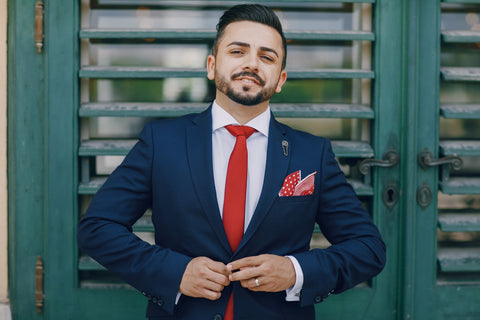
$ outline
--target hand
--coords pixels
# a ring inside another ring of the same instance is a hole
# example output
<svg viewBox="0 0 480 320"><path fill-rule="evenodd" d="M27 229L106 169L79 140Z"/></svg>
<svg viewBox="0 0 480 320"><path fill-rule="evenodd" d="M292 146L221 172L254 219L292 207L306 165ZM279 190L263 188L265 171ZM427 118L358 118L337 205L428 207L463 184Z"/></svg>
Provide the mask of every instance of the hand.
<svg viewBox="0 0 480 320"><path fill-rule="evenodd" d="M227 269L232 272L229 276L230 281L240 281L242 286L250 290L254 291L277 292L285 290L293 286L296 280L296 275L294 267L290 259L286 257L267 254L263 254L263 255L248 257L232 262L227 265ZM232 271L240 270L236 272ZM258 287L256 281L258 281Z"/></svg>
<svg viewBox="0 0 480 320"><path fill-rule="evenodd" d="M231 283L228 278L229 271L223 263L214 261L206 257L198 257L191 260L187 266L182 278L179 289L181 293L188 296L205 298L211 300L216 300L220 298L222 290Z"/></svg>

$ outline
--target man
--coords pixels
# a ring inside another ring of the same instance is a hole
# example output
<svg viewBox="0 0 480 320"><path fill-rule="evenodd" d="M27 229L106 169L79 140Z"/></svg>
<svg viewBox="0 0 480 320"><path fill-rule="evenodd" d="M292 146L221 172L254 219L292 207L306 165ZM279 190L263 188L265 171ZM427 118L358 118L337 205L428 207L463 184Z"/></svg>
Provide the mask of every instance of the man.
<svg viewBox="0 0 480 320"><path fill-rule="evenodd" d="M314 304L320 302L332 293L340 293L379 273L385 264L385 247L378 232L337 165L328 140L294 130L276 121L270 113L269 101L275 92L280 92L285 81L286 43L278 17L268 8L258 5L238 5L225 12L217 27L217 37L212 52L207 61L208 78L216 83L216 99L205 112L170 120L162 120L148 124L142 132L139 141L95 196L79 226L78 237L80 248L148 297L147 318L157 319L314 319ZM133 223L150 207L152 211L152 221L155 228L155 246L144 242L131 233ZM332 246L326 249L309 250L309 244L316 221Z"/></svg>

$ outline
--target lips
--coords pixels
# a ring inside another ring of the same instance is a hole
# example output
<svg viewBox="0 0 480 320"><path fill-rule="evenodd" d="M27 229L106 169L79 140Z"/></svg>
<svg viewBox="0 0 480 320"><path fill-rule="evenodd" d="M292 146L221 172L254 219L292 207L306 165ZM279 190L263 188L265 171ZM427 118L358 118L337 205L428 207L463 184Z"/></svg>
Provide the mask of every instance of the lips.
<svg viewBox="0 0 480 320"><path fill-rule="evenodd" d="M239 80L246 83L254 83L258 85L263 86L265 85L265 81L259 77L256 73L248 72L249 71L245 71L243 72L242 72L232 75L232 80Z"/></svg>

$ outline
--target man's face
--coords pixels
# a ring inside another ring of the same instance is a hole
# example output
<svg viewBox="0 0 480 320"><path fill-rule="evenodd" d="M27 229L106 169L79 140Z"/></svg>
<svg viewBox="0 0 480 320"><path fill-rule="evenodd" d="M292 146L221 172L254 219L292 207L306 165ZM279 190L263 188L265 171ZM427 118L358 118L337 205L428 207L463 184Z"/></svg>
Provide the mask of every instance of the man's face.
<svg viewBox="0 0 480 320"><path fill-rule="evenodd" d="M267 104L275 92L280 92L286 78L286 72L282 68L282 62L284 53L281 35L273 27L250 21L241 21L229 24L225 29L224 33L218 44L217 56L209 56L207 62L208 79L215 80L217 91L217 101L225 103L229 100L241 105L254 106L261 104Z"/></svg>

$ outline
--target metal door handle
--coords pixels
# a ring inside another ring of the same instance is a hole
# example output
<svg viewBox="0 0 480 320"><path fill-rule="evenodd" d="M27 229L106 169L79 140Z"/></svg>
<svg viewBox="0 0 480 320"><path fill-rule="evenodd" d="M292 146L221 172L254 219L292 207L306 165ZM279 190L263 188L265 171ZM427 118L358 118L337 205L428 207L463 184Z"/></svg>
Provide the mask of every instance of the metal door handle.
<svg viewBox="0 0 480 320"><path fill-rule="evenodd" d="M384 153L383 160L375 159L365 159L359 163L359 171L364 175L368 174L370 166L371 167L375 167L373 166L388 168L388 167L392 167L399 163L400 159L398 152L395 150L390 150Z"/></svg>
<svg viewBox="0 0 480 320"><path fill-rule="evenodd" d="M456 156L448 156L436 159L434 159L434 155L426 148L421 152L420 152L418 156L418 160L419 164L422 169L426 169L427 167L438 166L448 164L450 164L453 170L460 170L463 165L463 161L460 157Z"/></svg>

